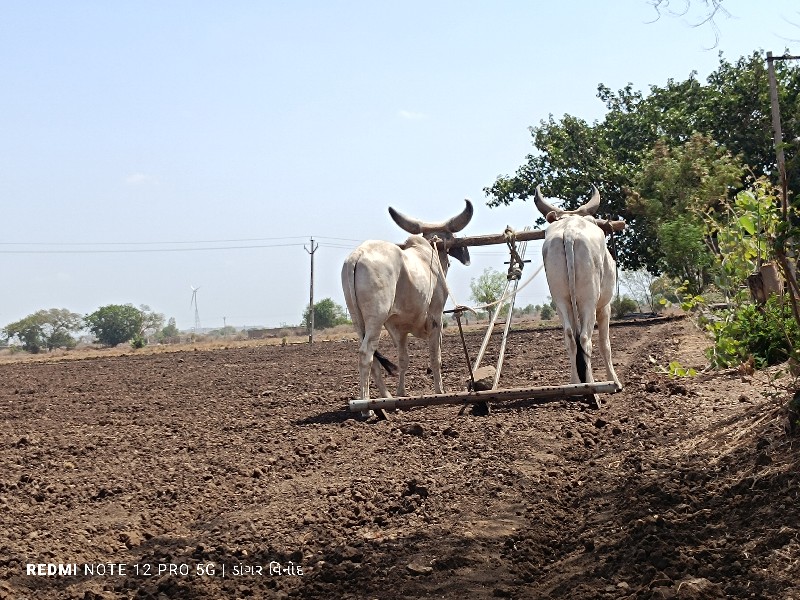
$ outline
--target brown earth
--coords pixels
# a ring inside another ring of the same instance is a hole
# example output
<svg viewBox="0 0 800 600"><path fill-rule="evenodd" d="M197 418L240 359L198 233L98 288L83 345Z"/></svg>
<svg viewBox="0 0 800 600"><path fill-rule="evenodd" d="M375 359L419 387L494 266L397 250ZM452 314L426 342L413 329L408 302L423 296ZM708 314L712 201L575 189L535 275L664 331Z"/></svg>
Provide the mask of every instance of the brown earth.
<svg viewBox="0 0 800 600"><path fill-rule="evenodd" d="M679 320L617 325L612 330L614 357L625 388L597 409L582 401L519 401L494 406L490 416L459 415L459 407L418 408L392 414L389 421L360 421L344 410L357 391L356 346L352 340L283 347L269 346L0 365L0 599L329 598L800 598L800 532L797 445L785 432L784 397L771 395L766 375L731 371L672 378L658 368L673 361L702 370L704 340L688 321ZM501 381L503 388L567 383L567 365L559 330L512 331ZM466 371L459 337L446 335L444 380L449 390L463 389ZM431 392L422 343L413 342L409 393ZM49 564L61 575L26 574ZM478 333L466 336L473 355L479 344Z"/></svg>

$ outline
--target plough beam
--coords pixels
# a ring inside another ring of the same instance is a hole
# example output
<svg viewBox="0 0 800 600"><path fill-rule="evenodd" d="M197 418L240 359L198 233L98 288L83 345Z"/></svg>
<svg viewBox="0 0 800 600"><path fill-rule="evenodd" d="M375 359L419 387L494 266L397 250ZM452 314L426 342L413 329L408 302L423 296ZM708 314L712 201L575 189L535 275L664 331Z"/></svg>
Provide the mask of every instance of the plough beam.
<svg viewBox="0 0 800 600"><path fill-rule="evenodd" d="M349 411L354 412L381 409L403 409L415 406L425 406L455 404L473 404L491 401L507 401L529 399L547 399L577 396L588 396L599 393L613 393L618 391L616 384L611 381L588 384L570 384L558 386L548 386L521 388L501 389L484 391L436 394L429 395L371 399L365 400L357 399L349 401Z"/></svg>

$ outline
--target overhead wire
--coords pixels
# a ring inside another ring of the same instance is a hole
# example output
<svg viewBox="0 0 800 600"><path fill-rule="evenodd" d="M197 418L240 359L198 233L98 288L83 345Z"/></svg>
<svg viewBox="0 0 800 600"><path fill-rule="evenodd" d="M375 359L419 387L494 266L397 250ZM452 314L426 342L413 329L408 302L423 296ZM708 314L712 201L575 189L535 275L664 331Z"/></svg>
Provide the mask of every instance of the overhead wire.
<svg viewBox="0 0 800 600"><path fill-rule="evenodd" d="M283 237L249 238L161 241L119 241L99 242L95 241L77 242L73 241L53 242L32 241L28 242L18 242L0 241L0 254L64 254L165 253L228 250L257 249L287 247L302 247L307 239L312 236L287 236ZM327 236L313 236L316 240L322 241L325 247L339 249L353 249L364 240ZM477 255L490 256L504 256L506 253L476 248L471 251ZM234 245L212 245L190 246L200 244L236 244ZM266 243L260 244L247 242L283 242L287 243ZM295 242L288 242L288 240L299 240Z"/></svg>
<svg viewBox="0 0 800 600"><path fill-rule="evenodd" d="M310 236L289 236L284 237L205 240L102 242L0 242L0 254L95 254L118 253L147 253L203 251L249 249L303 246L302 240L306 240ZM335 237L320 236L316 239L335 241L324 245L329 247L340 248L351 248L355 245L347 245L336 242L350 241L356 244L361 240ZM274 242L283 240L298 240L297 242L264 244L243 244L247 242ZM193 244L233 244L237 245L186 247ZM162 246L157 248L145 248L141 246ZM134 246L126 248L120 246Z"/></svg>

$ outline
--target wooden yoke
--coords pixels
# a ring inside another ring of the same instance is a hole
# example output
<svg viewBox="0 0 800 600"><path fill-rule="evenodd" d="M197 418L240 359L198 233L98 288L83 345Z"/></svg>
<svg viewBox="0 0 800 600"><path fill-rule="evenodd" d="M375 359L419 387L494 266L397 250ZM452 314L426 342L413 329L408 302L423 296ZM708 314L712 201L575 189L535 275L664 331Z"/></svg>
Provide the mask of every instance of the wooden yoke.
<svg viewBox="0 0 800 600"><path fill-rule="evenodd" d="M445 242L445 249L449 249L454 247L479 246L502 244L507 243L507 238L505 232L500 234L494 234L475 236L467 236L459 238L454 238ZM595 217L595 222L608 236L613 232L622 231L626 225L625 221L596 219ZM514 238L516 242L520 242L536 240L541 240L545 238L545 230L532 230L528 231L514 232Z"/></svg>
<svg viewBox="0 0 800 600"><path fill-rule="evenodd" d="M468 236L460 238L455 238L446 242L446 246L448 249L452 247L479 246L502 244L506 244L506 237L504 232L499 234L495 234L476 236ZM545 230L535 230L531 231L514 233L516 241L527 241L544 239L545 235Z"/></svg>

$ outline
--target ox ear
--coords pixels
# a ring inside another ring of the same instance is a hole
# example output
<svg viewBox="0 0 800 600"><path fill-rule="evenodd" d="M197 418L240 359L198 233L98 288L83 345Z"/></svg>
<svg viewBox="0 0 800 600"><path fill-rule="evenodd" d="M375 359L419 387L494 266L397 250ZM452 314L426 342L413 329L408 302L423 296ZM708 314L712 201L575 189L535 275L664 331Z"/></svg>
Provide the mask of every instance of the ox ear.
<svg viewBox="0 0 800 600"><path fill-rule="evenodd" d="M389 213L391 217L397 225L407 232L413 234L419 234L423 232L423 225L421 221L406 216L389 206Z"/></svg>
<svg viewBox="0 0 800 600"><path fill-rule="evenodd" d="M613 231L618 232L622 231L626 228L627 224L624 220L613 220L615 221L610 221L611 225Z"/></svg>
<svg viewBox="0 0 800 600"><path fill-rule="evenodd" d="M540 187L538 184L535 189L534 200L536 206L539 211L543 216L547 217L551 213L555 213L557 217L562 211L546 202L543 197L541 191Z"/></svg>
<svg viewBox="0 0 800 600"><path fill-rule="evenodd" d="M595 214L599 208L600 204L600 195L598 189L592 184L592 196L589 201L574 211L576 214L584 216Z"/></svg>
<svg viewBox="0 0 800 600"><path fill-rule="evenodd" d="M466 205L463 211L458 215L445 222L444 230L453 233L459 232L467 226L472 219L474 211L473 206L469 199L465 199L465 203ZM468 252L467 255L467 262L464 264L469 264Z"/></svg>
<svg viewBox="0 0 800 600"><path fill-rule="evenodd" d="M470 257L468 247L464 246L465 247L453 247L448 250L448 254L459 261L466 266L470 266Z"/></svg>

